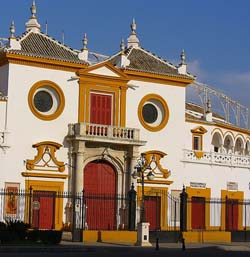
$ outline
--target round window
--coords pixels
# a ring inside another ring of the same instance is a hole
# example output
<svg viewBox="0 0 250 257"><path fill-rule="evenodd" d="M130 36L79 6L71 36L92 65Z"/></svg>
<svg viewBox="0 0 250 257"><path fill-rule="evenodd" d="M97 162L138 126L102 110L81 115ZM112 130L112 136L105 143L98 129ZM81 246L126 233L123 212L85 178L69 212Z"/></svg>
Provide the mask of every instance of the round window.
<svg viewBox="0 0 250 257"><path fill-rule="evenodd" d="M43 112L47 112L52 109L53 104L53 100L51 94L46 91L42 91L44 90L37 92L34 97L34 105L38 111Z"/></svg>
<svg viewBox="0 0 250 257"><path fill-rule="evenodd" d="M29 105L31 110L34 115L40 119L45 120L52 120L57 118L62 112L64 108L65 102L63 93L59 86L54 83L50 81L41 81L32 86L30 90L28 98Z"/></svg>
<svg viewBox="0 0 250 257"><path fill-rule="evenodd" d="M152 104L151 103L147 103L143 106L142 110L142 114L143 118L147 123L151 124L155 122L157 120L158 114L157 108Z"/></svg>
<svg viewBox="0 0 250 257"><path fill-rule="evenodd" d="M144 96L140 102L138 109L138 116L140 121L144 128L151 131L158 131L164 128L166 125L168 121L169 117L169 112L167 104L164 99L160 96L155 94L151 94Z"/></svg>

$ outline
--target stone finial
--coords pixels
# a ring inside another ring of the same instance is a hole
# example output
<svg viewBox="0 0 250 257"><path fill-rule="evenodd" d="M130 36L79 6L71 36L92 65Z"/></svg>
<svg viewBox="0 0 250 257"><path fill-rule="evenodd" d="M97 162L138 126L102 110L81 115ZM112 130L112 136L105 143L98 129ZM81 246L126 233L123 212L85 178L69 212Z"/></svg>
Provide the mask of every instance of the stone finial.
<svg viewBox="0 0 250 257"><path fill-rule="evenodd" d="M210 98L208 98L207 103L207 112L211 112L211 103Z"/></svg>
<svg viewBox="0 0 250 257"><path fill-rule="evenodd" d="M134 35L136 34L136 25L134 17L131 24L131 34L135 34Z"/></svg>
<svg viewBox="0 0 250 257"><path fill-rule="evenodd" d="M126 53L125 55L125 49L124 40L122 39L120 44L120 48L121 52L120 52L118 60L116 64L116 67L124 69L128 66L129 66L130 62L129 58L128 60Z"/></svg>
<svg viewBox="0 0 250 257"><path fill-rule="evenodd" d="M33 0L32 5L30 8L32 16L32 18L36 18L36 11L37 13L36 7L35 0Z"/></svg>
<svg viewBox="0 0 250 257"><path fill-rule="evenodd" d="M30 8L32 16L31 17L26 24L26 31L30 31L30 30L34 32L40 32L40 27L41 27L37 20L36 15L37 11L35 1L33 0L31 8Z"/></svg>
<svg viewBox="0 0 250 257"><path fill-rule="evenodd" d="M179 64L178 69L179 74L185 75L186 73L187 75L187 66L185 53L183 48L180 56L181 58L181 63Z"/></svg>
<svg viewBox="0 0 250 257"><path fill-rule="evenodd" d="M139 46L139 39L137 38L136 31L136 23L134 17L133 20L131 24L131 33L127 40L127 46L128 48L132 46L133 47L138 48Z"/></svg>
<svg viewBox="0 0 250 257"><path fill-rule="evenodd" d="M84 35L82 42L83 42L83 49L86 50L87 50L87 44L88 42L87 35L85 32Z"/></svg>
<svg viewBox="0 0 250 257"><path fill-rule="evenodd" d="M206 104L206 108L205 119L206 121L211 122L213 121L213 115L211 109L211 102L209 97Z"/></svg>
<svg viewBox="0 0 250 257"><path fill-rule="evenodd" d="M11 22L10 31L10 38L15 38L15 26L14 21Z"/></svg>
<svg viewBox="0 0 250 257"><path fill-rule="evenodd" d="M181 64L186 64L185 60L186 58L185 53L183 48L180 56L181 58Z"/></svg>
<svg viewBox="0 0 250 257"><path fill-rule="evenodd" d="M16 39L15 34L15 25L13 20L11 23L10 29L10 33L9 44L10 49L17 50L21 50L21 46L20 42Z"/></svg>
<svg viewBox="0 0 250 257"><path fill-rule="evenodd" d="M124 39L122 37L120 45L120 49L123 53L125 49Z"/></svg>
<svg viewBox="0 0 250 257"><path fill-rule="evenodd" d="M79 54L78 53L78 57L79 59L87 62L88 60L88 53L87 42L88 44L87 34L85 33L83 38L82 40L83 44L83 48Z"/></svg>

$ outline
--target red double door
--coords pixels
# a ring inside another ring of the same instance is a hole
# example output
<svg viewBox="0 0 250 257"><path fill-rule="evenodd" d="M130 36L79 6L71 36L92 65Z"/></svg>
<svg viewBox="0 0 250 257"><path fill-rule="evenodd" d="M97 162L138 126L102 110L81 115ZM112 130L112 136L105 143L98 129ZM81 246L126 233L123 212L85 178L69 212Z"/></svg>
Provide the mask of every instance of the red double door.
<svg viewBox="0 0 250 257"><path fill-rule="evenodd" d="M192 216L191 223L192 229L205 229L205 198L203 197L192 197L191 200L191 208Z"/></svg>
<svg viewBox="0 0 250 257"><path fill-rule="evenodd" d="M145 215L146 221L150 223L149 230L153 231L158 230L160 230L160 215L161 205L160 200L161 202L161 197L157 196L145 196L145 202L144 200L145 210Z"/></svg>
<svg viewBox="0 0 250 257"><path fill-rule="evenodd" d="M239 207L238 200L236 199L226 199L226 230L238 230L238 213Z"/></svg>
<svg viewBox="0 0 250 257"><path fill-rule="evenodd" d="M34 191L33 193L32 206L32 227L38 229L54 229L55 211L55 202L56 192L50 191Z"/></svg>
<svg viewBox="0 0 250 257"><path fill-rule="evenodd" d="M86 224L87 222L88 229L96 230L97 229L108 230L112 230L116 229L116 216L117 212L116 210L117 206L116 197L117 190L116 189L116 173L113 167L108 163L104 161L95 161L87 164L84 170L84 180L85 202Z"/></svg>
<svg viewBox="0 0 250 257"><path fill-rule="evenodd" d="M90 123L106 125L111 125L112 119L112 96L103 94L91 93L91 99L90 97L91 102L90 115Z"/></svg>

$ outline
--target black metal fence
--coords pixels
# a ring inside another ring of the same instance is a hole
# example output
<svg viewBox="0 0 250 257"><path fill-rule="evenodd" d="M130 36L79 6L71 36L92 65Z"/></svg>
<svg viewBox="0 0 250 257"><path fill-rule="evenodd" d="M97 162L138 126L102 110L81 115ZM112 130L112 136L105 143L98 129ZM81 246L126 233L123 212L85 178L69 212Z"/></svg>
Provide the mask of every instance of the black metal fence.
<svg viewBox="0 0 250 257"><path fill-rule="evenodd" d="M22 190L0 190L0 221L16 220L28 223L34 228L45 229L53 229L62 228L70 230L76 229L81 230L135 230L140 217L141 197L137 195L133 187L127 196L116 195L94 194L81 192L77 194L65 192L35 191L31 187L28 191ZM211 199L200 197L188 197L185 190L174 195L164 192L157 192L157 194L145 193L145 211L146 219L150 224L150 231L211 231L215 230L222 231L250 231L250 200L224 199Z"/></svg>

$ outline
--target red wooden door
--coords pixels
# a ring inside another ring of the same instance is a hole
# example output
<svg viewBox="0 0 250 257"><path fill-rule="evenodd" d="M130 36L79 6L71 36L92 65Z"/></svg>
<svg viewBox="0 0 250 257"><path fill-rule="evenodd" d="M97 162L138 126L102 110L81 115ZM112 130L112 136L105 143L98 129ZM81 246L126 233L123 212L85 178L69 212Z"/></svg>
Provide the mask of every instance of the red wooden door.
<svg viewBox="0 0 250 257"><path fill-rule="evenodd" d="M227 199L226 202L226 230L238 230L238 200L234 199Z"/></svg>
<svg viewBox="0 0 250 257"><path fill-rule="evenodd" d="M90 123L100 124L107 125L111 125L112 119L112 96L110 95L105 95L93 93L91 93L91 99L90 118Z"/></svg>
<svg viewBox="0 0 250 257"><path fill-rule="evenodd" d="M33 201L32 205L33 209L32 222L32 226L33 228L44 229L53 229L54 227L54 222L55 202L55 192L47 191L34 191L33 196Z"/></svg>
<svg viewBox="0 0 250 257"><path fill-rule="evenodd" d="M84 170L84 185L86 204L86 219L87 225L89 229L95 229L112 230L116 228L116 203L115 199L116 195L116 172L110 164L106 162L92 162L87 164Z"/></svg>
<svg viewBox="0 0 250 257"><path fill-rule="evenodd" d="M160 229L160 197L154 196L145 196L145 202L144 200L145 210L145 215L146 221L150 223L149 231L150 230L156 230Z"/></svg>
<svg viewBox="0 0 250 257"><path fill-rule="evenodd" d="M203 197L192 197L191 201L192 221L191 220L192 225L192 229L205 229L205 198Z"/></svg>

